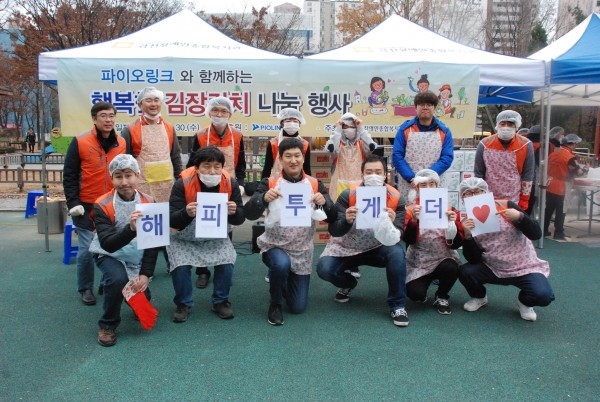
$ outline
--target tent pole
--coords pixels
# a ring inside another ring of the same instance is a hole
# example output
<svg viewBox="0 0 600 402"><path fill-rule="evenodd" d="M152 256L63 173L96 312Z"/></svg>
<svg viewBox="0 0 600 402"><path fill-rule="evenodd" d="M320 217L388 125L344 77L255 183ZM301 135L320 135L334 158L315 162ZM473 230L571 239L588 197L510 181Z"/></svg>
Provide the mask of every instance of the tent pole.
<svg viewBox="0 0 600 402"><path fill-rule="evenodd" d="M539 248L544 248L544 230L545 218L546 196L546 192L548 176L547 167L547 160L549 149L549 136L551 112L551 104L552 88L551 84L548 84L547 91L547 104L546 109L547 111L545 116L546 120L545 134L543 138L543 157L540 162L541 166L543 160L543 165L540 170L542 174L542 178L540 189L541 189L540 206L540 220L539 220L542 232L542 236L539 242Z"/></svg>
<svg viewBox="0 0 600 402"><path fill-rule="evenodd" d="M594 151L595 158L600 161L600 107L598 107L597 110L597 117L595 134Z"/></svg>

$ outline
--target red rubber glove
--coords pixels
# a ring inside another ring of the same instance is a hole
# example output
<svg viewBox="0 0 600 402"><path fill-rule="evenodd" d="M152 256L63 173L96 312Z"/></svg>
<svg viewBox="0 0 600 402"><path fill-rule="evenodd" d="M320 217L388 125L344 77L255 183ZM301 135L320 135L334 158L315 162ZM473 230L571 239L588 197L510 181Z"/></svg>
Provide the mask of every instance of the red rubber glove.
<svg viewBox="0 0 600 402"><path fill-rule="evenodd" d="M529 205L530 195L525 195L521 193L520 196L519 200L518 205L523 211L526 211L528 209Z"/></svg>
<svg viewBox="0 0 600 402"><path fill-rule="evenodd" d="M138 318L144 330L148 330L152 328L157 320L158 311L154 308L148 300L144 292L139 292L126 301L130 306Z"/></svg>

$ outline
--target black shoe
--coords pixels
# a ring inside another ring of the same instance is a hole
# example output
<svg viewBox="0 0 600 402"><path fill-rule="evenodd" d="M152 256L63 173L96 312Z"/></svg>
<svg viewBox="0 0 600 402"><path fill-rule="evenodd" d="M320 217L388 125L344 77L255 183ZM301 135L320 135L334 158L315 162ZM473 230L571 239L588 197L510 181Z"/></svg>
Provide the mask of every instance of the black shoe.
<svg viewBox="0 0 600 402"><path fill-rule="evenodd" d="M445 315L447 315L451 314L451 310L450 306L449 301L448 299L441 298L436 295L435 298L435 302L434 300L433 306L437 308L438 313Z"/></svg>
<svg viewBox="0 0 600 402"><path fill-rule="evenodd" d="M234 318L233 311L231 305L232 304L228 301L226 300L222 302L217 304L213 304L211 310L217 314L220 318L225 319L230 319Z"/></svg>
<svg viewBox="0 0 600 402"><path fill-rule="evenodd" d="M96 299L91 289L87 289L81 292L81 299L83 304L86 305L95 305L96 303Z"/></svg>
<svg viewBox="0 0 600 402"><path fill-rule="evenodd" d="M562 233L555 233L553 237L554 240L568 240L567 236L564 232Z"/></svg>
<svg viewBox="0 0 600 402"><path fill-rule="evenodd" d="M404 307L397 309L393 311L391 311L390 315L391 315L394 325L402 327L405 327L409 325L409 322L408 315Z"/></svg>
<svg viewBox="0 0 600 402"><path fill-rule="evenodd" d="M269 307L268 316L268 323L275 326L279 326L284 324L284 322L282 310L282 306L279 304L271 303Z"/></svg>
<svg viewBox="0 0 600 402"><path fill-rule="evenodd" d="M100 284L98 288L98 293L99 295L103 295L104 291L104 285L102 284Z"/></svg>
<svg viewBox="0 0 600 402"><path fill-rule="evenodd" d="M190 310L189 306L182 304L178 304L180 305L177 305L176 309L173 315L173 321L176 323L181 323L187 321L189 314Z"/></svg>
<svg viewBox="0 0 600 402"><path fill-rule="evenodd" d="M208 274L202 273L204 274L199 274L196 283L196 287L202 289L206 288L208 284L208 282L210 278L210 273Z"/></svg>
<svg viewBox="0 0 600 402"><path fill-rule="evenodd" d="M349 295L352 289L350 288L342 288L337 291L334 300L339 303L344 303L349 301L350 300L350 296Z"/></svg>
<svg viewBox="0 0 600 402"><path fill-rule="evenodd" d="M544 237L548 237L551 236L552 233L549 231L545 231L544 233Z"/></svg>

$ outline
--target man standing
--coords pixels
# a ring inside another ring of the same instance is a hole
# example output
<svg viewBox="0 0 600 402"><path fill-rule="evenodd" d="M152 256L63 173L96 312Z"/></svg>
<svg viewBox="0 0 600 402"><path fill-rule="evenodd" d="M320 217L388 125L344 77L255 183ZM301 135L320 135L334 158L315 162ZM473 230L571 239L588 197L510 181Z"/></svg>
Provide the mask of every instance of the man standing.
<svg viewBox="0 0 600 402"><path fill-rule="evenodd" d="M521 125L521 115L513 110L505 110L498 114L496 121L496 134L483 139L478 145L475 158L474 175L479 178L483 178L496 199L506 199L518 204L521 209L525 211L528 207L535 173L535 161L533 144L525 137L515 133Z"/></svg>
<svg viewBox="0 0 600 402"><path fill-rule="evenodd" d="M401 125L395 137L393 150L392 161L394 166L401 177L398 178L398 188L402 197L406 198L412 186L411 184L416 172L425 169L432 169L440 176L452 165L454 148L451 130L433 115L438 103L438 97L433 93L428 91L419 93L414 97L414 104L416 108L417 116Z"/></svg>
<svg viewBox="0 0 600 402"><path fill-rule="evenodd" d="M581 168L578 163L574 151L578 143L583 140L575 134L568 134L563 139L563 145L550 155L548 161L548 181L544 228L544 236L550 236L549 227L551 216L556 211L554 225L555 229L553 238L556 240L566 240L566 236L564 230L564 223L567 206L565 206L565 196L569 194L572 187L572 181L575 176L581 176L587 172L588 166Z"/></svg>
<svg viewBox="0 0 600 402"><path fill-rule="evenodd" d="M272 176L263 178L252 197L244 206L245 216L252 221L261 217L268 207L273 223L266 226L265 233L257 238L257 243L261 251L263 262L269 267L271 300L268 312L268 324L279 326L284 324L282 309L284 294L289 311L293 313L303 313L308 303L308 293L314 248L312 240L315 232L314 221L310 227L284 227L279 224L279 218L272 216L279 207L279 199L283 196L280 187L282 182L295 183L305 183L311 186L312 195L310 202L322 207L328 222L333 221L336 215L336 210L323 184L303 171L304 157L304 144L299 138L285 138L278 145L278 155L283 168L278 174L273 172Z"/></svg>
<svg viewBox="0 0 600 402"><path fill-rule="evenodd" d="M145 87L138 95L138 106L142 112L142 116L121 131L121 135L127 144L126 153L135 157L140 167L140 178L138 186L139 190L152 196L156 202L168 202L174 181L179 175L182 169L180 149L176 134L173 126L162 119L161 114L162 103L164 96L163 92L153 87Z"/></svg>
<svg viewBox="0 0 600 402"><path fill-rule="evenodd" d="M77 282L78 290L81 294L83 305L96 305L96 300L93 293L94 281L94 264L89 248L93 237L94 225L90 214L96 199L113 188L109 171L109 164L116 155L125 153L125 141L117 135L114 129L116 109L113 105L107 102L96 102L91 109L91 115L95 126L88 132L80 135L71 141L65 159L63 175L63 185L68 207L78 234L77 273Z"/></svg>
<svg viewBox="0 0 600 402"><path fill-rule="evenodd" d="M373 229L356 229L356 220L358 210L356 203L356 190L359 185L354 185L341 193L336 202L336 220L329 225L329 232L333 236L326 246L317 265L318 276L339 288L335 296L335 301L341 303L347 302L350 298L349 294L358 284L357 279L350 273L345 271L349 267L361 265L368 265L378 267L385 267L388 286L388 293L387 300L393 322L396 326L408 326L409 322L405 308L406 294L406 264L404 250L399 243L389 246L384 245L375 237ZM397 230L401 233L404 225L405 215L405 207L397 190L384 182L387 175L387 167L383 160L377 155L371 155L366 158L361 167L362 175L361 186L386 186L387 192L385 212Z"/></svg>

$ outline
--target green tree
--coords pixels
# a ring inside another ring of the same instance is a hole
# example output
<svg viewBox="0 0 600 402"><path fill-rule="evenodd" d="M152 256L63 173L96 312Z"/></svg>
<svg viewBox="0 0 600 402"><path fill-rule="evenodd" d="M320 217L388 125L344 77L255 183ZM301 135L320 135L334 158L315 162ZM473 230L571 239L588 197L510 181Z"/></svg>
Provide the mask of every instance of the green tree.
<svg viewBox="0 0 600 402"><path fill-rule="evenodd" d="M548 36L546 31L541 22L538 21L533 28L531 34L531 42L529 43L528 50L530 54L534 53L540 50L548 45Z"/></svg>
<svg viewBox="0 0 600 402"><path fill-rule="evenodd" d="M568 7L568 10L571 15L575 20L575 24L578 25L585 20L586 17L581 9L577 4L575 7Z"/></svg>

